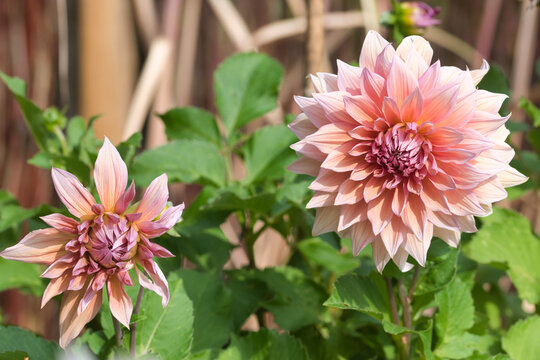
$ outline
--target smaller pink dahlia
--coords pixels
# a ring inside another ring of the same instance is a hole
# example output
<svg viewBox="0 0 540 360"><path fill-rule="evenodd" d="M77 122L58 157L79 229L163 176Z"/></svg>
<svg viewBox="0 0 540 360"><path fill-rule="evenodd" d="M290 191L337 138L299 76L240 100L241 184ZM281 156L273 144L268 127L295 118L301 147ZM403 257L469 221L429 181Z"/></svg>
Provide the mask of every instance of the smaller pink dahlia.
<svg viewBox="0 0 540 360"><path fill-rule="evenodd" d="M99 152L94 169L94 179L101 203L97 203L94 198L75 176L64 170L52 168L52 178L59 198L80 222L59 213L41 217L51 228L36 230L27 235L17 244L4 250L0 254L3 258L32 263L43 264L49 266L41 276L51 280L44 293L42 300L42 307L54 296L63 293L60 314L60 345L65 348L80 332L86 324L95 317L102 304L102 291L106 286L112 315L128 328L133 308L131 300L124 289L124 285L133 286L129 271L134 268L142 286L155 292L162 297L162 305L166 306L169 299L168 283L163 273L154 261L152 257L170 257L175 256L164 248L150 241L171 229L180 219L185 204L167 208L168 191L166 174L161 175L150 184L140 202L128 207L135 195L134 182L126 189L128 178L127 168L116 148L106 138Z"/></svg>
<svg viewBox="0 0 540 360"><path fill-rule="evenodd" d="M289 127L301 140L291 147L302 156L288 168L294 172L315 176L310 188L315 192L307 207L317 209L313 232L314 236L336 230L342 237L351 237L355 256L367 245L372 244L374 260L380 272L391 258L403 272L413 266L406 261L410 254L423 267L432 237L437 236L455 248L460 240L460 232L476 232L474 216L488 216L491 212L491 204L507 197L505 188L523 183L527 178L508 165L515 153L505 140L509 133L504 125L509 117L502 117L497 113L506 96L477 89L477 85L488 70L487 62L479 70L465 71L449 66L441 66L439 61L431 64L433 51L428 42L419 36L406 37L396 50L376 32L370 31L366 37L357 67L338 61L338 74L319 73L313 77L315 92L312 97L295 97L302 112Z"/></svg>

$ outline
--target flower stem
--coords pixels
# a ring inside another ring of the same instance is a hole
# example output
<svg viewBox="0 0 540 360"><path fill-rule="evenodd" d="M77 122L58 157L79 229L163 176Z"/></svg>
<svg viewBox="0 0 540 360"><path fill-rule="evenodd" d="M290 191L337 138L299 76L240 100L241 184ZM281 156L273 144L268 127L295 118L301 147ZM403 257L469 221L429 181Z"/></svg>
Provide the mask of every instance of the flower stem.
<svg viewBox="0 0 540 360"><path fill-rule="evenodd" d="M117 319L113 316L112 315L112 320L115 332L116 344L119 347L123 346L122 345L122 332L121 325Z"/></svg>
<svg viewBox="0 0 540 360"><path fill-rule="evenodd" d="M406 328L411 329L411 312L410 299L407 295L403 279L398 279L398 292L399 296L403 309L403 323ZM406 359L408 359L410 351L410 333L405 333L402 338L404 344L406 356Z"/></svg>
<svg viewBox="0 0 540 360"><path fill-rule="evenodd" d="M391 314L393 322L400 327L401 325L397 309L397 303L395 297L391 279L387 277L384 277L388 294L388 296L391 308ZM401 336L395 335L391 335L400 353L400 359L404 360L408 359L408 353L406 350L406 348Z"/></svg>
<svg viewBox="0 0 540 360"><path fill-rule="evenodd" d="M136 344L136 339L137 323L136 321L132 324L132 328L130 342L130 351L132 358L135 358ZM140 286L139 290L138 295L133 313L134 315L138 315L140 310L141 303L144 291L144 287Z"/></svg>

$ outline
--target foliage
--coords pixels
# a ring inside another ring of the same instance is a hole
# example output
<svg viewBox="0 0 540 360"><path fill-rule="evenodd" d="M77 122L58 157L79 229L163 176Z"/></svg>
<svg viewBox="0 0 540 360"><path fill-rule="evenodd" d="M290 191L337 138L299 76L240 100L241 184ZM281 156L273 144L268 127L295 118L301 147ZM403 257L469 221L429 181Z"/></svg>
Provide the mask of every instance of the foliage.
<svg viewBox="0 0 540 360"><path fill-rule="evenodd" d="M350 239L341 240L334 234L312 237L313 213L305 209L311 179L286 172L286 168L297 156L289 147L296 139L287 128L288 120L250 132L245 125L269 113L276 105L282 70L279 64L264 54L247 53L232 56L217 68L214 79L217 115L194 107L172 109L161 115L169 142L159 148L140 151L141 135L137 134L117 146L138 186L144 186L165 171L171 183L195 184L201 191L185 210L182 222L158 241L177 257L159 262L168 277L171 298L165 309L155 293L144 292L139 313L132 317L131 329L124 329L123 345L117 347L110 314L106 306L76 342L73 351L85 351L102 360L129 353L132 334L137 357L165 359L400 359L531 359L538 351L539 318L522 311L522 299L539 307L540 297L540 243L525 217L506 209L494 208L494 214L479 221L479 233L463 237L464 246L453 249L439 239L432 240L425 268L403 273L390 263L382 276L376 272L368 247L357 257L352 257ZM21 80L0 74L19 104L40 150L29 162L42 168L59 167L74 173L95 193L90 176L100 143L92 129L93 119L67 118L56 108L42 110L25 97L25 85ZM38 216L61 211L45 206L23 209L9 192L0 191L0 244L4 247L14 244L25 231L46 226ZM51 359L61 350L53 343L16 327L0 327L0 359L16 358ZM540 145L539 110L524 98L520 106L530 115L533 125L511 123L512 132L526 131L533 151L517 153L516 165L533 179L510 193L514 198L540 186ZM42 269L36 265L0 260L0 290L18 288L41 296L45 283L38 277ZM284 265L260 270L256 265L254 246L266 229L274 229L288 246L291 254ZM478 87L509 95L508 85L500 69L494 65ZM230 242L221 225L230 217L240 228L239 243ZM229 260L231 252L240 253L247 259L245 266L232 266ZM137 298L138 286L127 290L134 303ZM240 178L234 170L240 163L246 174ZM516 290L502 286L509 278ZM411 324L405 322L409 313Z"/></svg>

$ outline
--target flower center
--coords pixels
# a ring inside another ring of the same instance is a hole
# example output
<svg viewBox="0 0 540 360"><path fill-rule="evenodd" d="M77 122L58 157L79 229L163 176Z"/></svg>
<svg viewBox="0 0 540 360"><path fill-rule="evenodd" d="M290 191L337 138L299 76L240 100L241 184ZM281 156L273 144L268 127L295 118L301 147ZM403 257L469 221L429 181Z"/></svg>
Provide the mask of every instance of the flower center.
<svg viewBox="0 0 540 360"><path fill-rule="evenodd" d="M132 258L136 253L137 247L138 232L132 227L130 222L124 217L116 215L103 215L103 217L96 218L88 231L88 236L89 240L86 246L86 248L94 260L104 267L109 268L115 267L119 263L125 262Z"/></svg>
<svg viewBox="0 0 540 360"><path fill-rule="evenodd" d="M366 155L365 160L370 163L378 164L377 169L373 173L375 177L393 176L395 181L400 182L405 178L413 176L422 179L425 175L423 169L429 153L429 146L418 132L414 126L405 126L399 124L387 130L384 134L381 132L373 142L371 147L371 151Z"/></svg>

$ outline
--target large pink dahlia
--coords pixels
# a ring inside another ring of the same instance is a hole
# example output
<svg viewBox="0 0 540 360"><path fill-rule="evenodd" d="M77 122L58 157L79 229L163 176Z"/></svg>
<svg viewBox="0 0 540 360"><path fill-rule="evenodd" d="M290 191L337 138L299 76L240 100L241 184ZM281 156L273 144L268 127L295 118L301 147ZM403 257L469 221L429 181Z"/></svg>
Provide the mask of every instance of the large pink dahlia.
<svg viewBox="0 0 540 360"><path fill-rule="evenodd" d="M163 234L174 226L180 219L184 204L167 208L168 191L166 174L161 175L150 184L140 202L128 207L135 195L135 188L133 183L126 189L128 178L127 168L115 147L106 139L99 152L94 171L94 179L101 203L97 203L94 198L75 176L63 170L52 168L52 178L59 198L79 221L60 214L52 214L41 218L52 227L31 232L17 244L0 252L3 258L48 265L42 277L52 279L43 294L42 307L54 296L63 293L60 314L60 345L64 347L79 334L85 324L94 318L102 303L102 291L106 286L112 315L128 328L133 307L131 300L124 289L124 285L133 286L128 270L135 268L141 286L156 292L162 297L162 305L166 306L169 299L168 282L152 257L172 257L170 251L148 240Z"/></svg>
<svg viewBox="0 0 540 360"><path fill-rule="evenodd" d="M481 69L472 71L431 63L433 52L428 42L419 36L406 37L396 50L376 32L370 31L365 39L357 68L338 61L338 74L318 73L313 79L315 90L313 97L295 97L302 112L289 127L301 139L291 147L303 156L290 166L291 171L316 177L309 188L315 192L307 207L317 208L313 235L336 231L343 237L351 237L355 256L368 244L372 245L374 260L380 272L391 258L403 272L409 270L412 265L406 262L409 254L423 267L432 237L437 236L453 247L458 245L461 232L476 232L474 216L485 216L491 213L491 204L506 197L505 187L523 183L527 178L508 165L515 152L504 142L509 133L504 124L509 117L502 117L497 113L506 95L477 90L476 86L489 69L485 61Z"/></svg>

